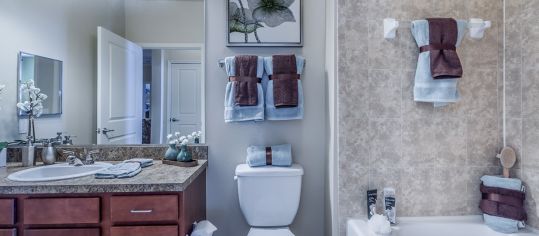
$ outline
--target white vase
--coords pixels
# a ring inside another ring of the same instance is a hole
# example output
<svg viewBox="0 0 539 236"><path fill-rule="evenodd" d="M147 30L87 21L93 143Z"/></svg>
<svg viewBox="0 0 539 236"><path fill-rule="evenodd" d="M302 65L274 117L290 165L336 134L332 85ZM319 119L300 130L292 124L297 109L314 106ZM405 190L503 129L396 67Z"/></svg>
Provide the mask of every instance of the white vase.
<svg viewBox="0 0 539 236"><path fill-rule="evenodd" d="M7 148L3 148L0 152L0 167L5 167L7 162Z"/></svg>

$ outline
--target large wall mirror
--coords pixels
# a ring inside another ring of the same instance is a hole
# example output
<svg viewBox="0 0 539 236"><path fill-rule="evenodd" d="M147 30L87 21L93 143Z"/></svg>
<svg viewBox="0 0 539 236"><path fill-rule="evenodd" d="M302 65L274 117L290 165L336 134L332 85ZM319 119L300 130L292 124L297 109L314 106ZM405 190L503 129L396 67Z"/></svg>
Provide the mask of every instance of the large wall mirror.
<svg viewBox="0 0 539 236"><path fill-rule="evenodd" d="M168 135L180 132L182 136L196 134L200 143L205 143L205 94L204 57L205 47L204 0L173 1L119 0L90 1L86 0L46 0L40 1L0 1L0 12L5 23L0 59L0 87L5 88L0 95L0 112L5 115L0 117L0 141L27 140L29 113L25 111L24 101L28 101L28 88L25 93L22 86L30 80L47 97L42 104L41 115L35 119L35 140L58 138L59 132L65 142L68 136L72 145L165 145L169 143Z"/></svg>
<svg viewBox="0 0 539 236"><path fill-rule="evenodd" d="M46 116L49 115L58 115L62 113L62 77L63 65L62 61L23 52L19 52L19 62L18 69L19 67L18 85L19 91L18 102L29 101L28 94L21 91L22 85L30 81L34 81L35 87L40 88L42 93L47 95L49 97L43 101L42 115ZM19 116L26 116L26 113L20 109L18 111Z"/></svg>

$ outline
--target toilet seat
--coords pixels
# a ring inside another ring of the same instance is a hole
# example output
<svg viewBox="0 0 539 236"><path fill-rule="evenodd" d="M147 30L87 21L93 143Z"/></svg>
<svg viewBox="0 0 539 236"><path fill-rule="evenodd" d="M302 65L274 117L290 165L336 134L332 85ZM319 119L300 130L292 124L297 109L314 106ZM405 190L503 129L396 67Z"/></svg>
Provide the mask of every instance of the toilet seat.
<svg viewBox="0 0 539 236"><path fill-rule="evenodd" d="M294 235L290 230L288 227L278 228L253 228L255 227L251 228L247 236L294 236Z"/></svg>

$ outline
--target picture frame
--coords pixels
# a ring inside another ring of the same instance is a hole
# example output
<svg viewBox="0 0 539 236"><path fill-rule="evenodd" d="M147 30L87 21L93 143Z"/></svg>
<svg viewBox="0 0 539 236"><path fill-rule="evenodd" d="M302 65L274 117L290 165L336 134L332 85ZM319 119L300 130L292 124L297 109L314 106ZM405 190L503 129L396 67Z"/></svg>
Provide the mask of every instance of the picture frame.
<svg viewBox="0 0 539 236"><path fill-rule="evenodd" d="M227 21L226 25L227 29L227 47L303 47L303 17L302 2L303 0L225 0L227 4ZM274 1L275 4L267 4L269 1Z"/></svg>

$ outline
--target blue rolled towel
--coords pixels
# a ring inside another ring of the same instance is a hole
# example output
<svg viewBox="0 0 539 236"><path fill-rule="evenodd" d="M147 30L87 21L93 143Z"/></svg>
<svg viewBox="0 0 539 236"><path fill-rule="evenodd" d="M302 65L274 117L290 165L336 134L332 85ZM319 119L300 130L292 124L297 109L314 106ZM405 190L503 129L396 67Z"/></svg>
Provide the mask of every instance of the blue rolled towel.
<svg viewBox="0 0 539 236"><path fill-rule="evenodd" d="M509 234L518 232L520 228L524 228L525 226L524 222L514 220L501 217L484 214L483 213L483 217L486 225L487 225L492 229L498 232ZM492 176L486 175L480 178L484 186L491 187L495 187L519 191L523 191L523 187L521 179L511 178L505 178L501 176Z"/></svg>
<svg viewBox="0 0 539 236"><path fill-rule="evenodd" d="M247 148L247 155L246 162L250 167L265 166L269 164L275 166L282 166L287 167L292 165L292 161L291 146L290 144L286 144L282 145L278 145L269 147L257 146L251 146ZM271 149L271 158L269 158L269 153L269 149Z"/></svg>

